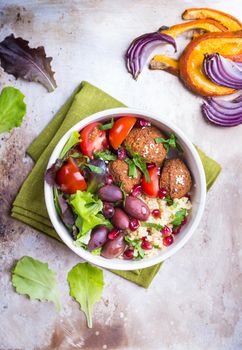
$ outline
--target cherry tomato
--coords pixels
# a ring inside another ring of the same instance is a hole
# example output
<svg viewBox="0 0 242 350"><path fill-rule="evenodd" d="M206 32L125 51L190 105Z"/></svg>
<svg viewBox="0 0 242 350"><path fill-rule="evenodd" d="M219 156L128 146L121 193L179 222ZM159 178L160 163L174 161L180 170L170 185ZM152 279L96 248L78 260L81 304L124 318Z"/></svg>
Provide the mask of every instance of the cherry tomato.
<svg viewBox="0 0 242 350"><path fill-rule="evenodd" d="M56 181L57 183L60 187L63 192L70 194L72 194L79 190L83 191L86 190L87 186L86 182L80 171L76 165L72 158L68 158L67 163L63 165L57 173L56 177Z"/></svg>
<svg viewBox="0 0 242 350"><path fill-rule="evenodd" d="M114 149L118 149L136 122L137 118L131 117L122 117L115 122L112 128L109 132L109 139L110 143Z"/></svg>
<svg viewBox="0 0 242 350"><path fill-rule="evenodd" d="M150 177L150 182L147 181L143 175L141 182L142 190L146 195L147 195L151 197L157 197L159 189L159 181L158 172L158 168L159 167L155 166L154 167L147 169Z"/></svg>
<svg viewBox="0 0 242 350"><path fill-rule="evenodd" d="M108 144L106 136L106 131L104 130L99 130L99 126L103 125L102 124L98 122L94 122L85 127L80 133L81 138L80 147L82 151L82 153L92 159L93 157L93 153L97 151L101 151L107 148Z"/></svg>

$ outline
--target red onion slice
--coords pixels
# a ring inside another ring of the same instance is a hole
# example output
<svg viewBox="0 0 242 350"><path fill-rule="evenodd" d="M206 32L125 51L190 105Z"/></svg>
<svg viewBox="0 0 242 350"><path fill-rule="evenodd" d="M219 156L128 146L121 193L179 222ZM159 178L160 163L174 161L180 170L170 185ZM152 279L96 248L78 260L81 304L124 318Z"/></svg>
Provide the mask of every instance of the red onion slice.
<svg viewBox="0 0 242 350"><path fill-rule="evenodd" d="M242 124L242 94L240 96L231 101L226 101L214 98L209 98L205 100L202 106L202 112L205 118L206 118L211 122L217 125L230 127L235 126Z"/></svg>
<svg viewBox="0 0 242 350"><path fill-rule="evenodd" d="M127 69L132 75L135 80L141 72L150 54L153 50L155 48L161 44L168 44L173 46L176 52L176 43L174 39L170 36L166 34L163 34L159 32L150 33L144 34L137 38L133 40L128 49L125 56Z"/></svg>
<svg viewBox="0 0 242 350"><path fill-rule="evenodd" d="M221 56L217 53L211 55L206 54L203 63L203 68L205 73L210 80L216 84L222 86L228 87L234 89L242 89L242 62L235 62L225 58Z"/></svg>

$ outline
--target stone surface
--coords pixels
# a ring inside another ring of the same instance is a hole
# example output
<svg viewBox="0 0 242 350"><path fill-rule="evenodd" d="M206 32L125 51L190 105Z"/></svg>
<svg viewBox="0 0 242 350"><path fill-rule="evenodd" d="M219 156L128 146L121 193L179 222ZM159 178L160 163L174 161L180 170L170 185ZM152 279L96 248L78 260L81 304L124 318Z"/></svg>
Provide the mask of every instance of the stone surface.
<svg viewBox="0 0 242 350"><path fill-rule="evenodd" d="M41 85L19 81L1 71L0 86L13 85L21 89L26 96L28 111L22 127L14 130L9 134L0 134L0 349L37 350L105 349L144 350L148 349L167 350L238 350L242 348L242 280L241 276L242 264L242 215L241 204L242 162L241 157L242 127L227 129L214 127L205 123L200 114L201 98L192 94L174 77L163 72L144 70L137 82L131 79L124 66L123 55L128 45L133 38L145 32L154 31L162 25L171 25L180 21L180 13L187 7L211 6L211 1L143 0L35 1L0 1L0 40L12 32L30 41L31 46L44 45L48 55L52 57L58 88L49 95ZM221 163L223 172L208 195L204 216L197 232L185 247L166 262L147 291L105 271L106 284L102 300L95 308L93 329L87 329L84 316L79 310L78 306L68 295L66 273L80 260L67 247L10 218L8 214L13 199L32 166L32 162L25 154L26 147L39 133L81 80L87 80L103 89L130 106L145 109L159 113L173 121L195 142L205 151ZM56 269L61 287L63 308L59 315L51 304L32 301L14 292L10 282L10 272L17 259L29 255L48 262L51 268ZM241 17L241 0L215 0L213 7ZM183 48L184 40L178 40L179 48ZM169 49L163 48L162 52L173 53Z"/></svg>

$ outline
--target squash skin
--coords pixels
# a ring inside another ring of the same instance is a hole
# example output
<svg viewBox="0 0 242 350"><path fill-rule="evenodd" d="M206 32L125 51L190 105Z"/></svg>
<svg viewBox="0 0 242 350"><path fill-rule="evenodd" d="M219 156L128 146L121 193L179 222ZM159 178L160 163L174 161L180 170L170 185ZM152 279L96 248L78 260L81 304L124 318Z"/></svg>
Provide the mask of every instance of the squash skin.
<svg viewBox="0 0 242 350"><path fill-rule="evenodd" d="M216 52L226 57L235 61L240 61L242 57L242 30L235 32L207 33L199 37L188 44L181 56L179 61L180 77L185 84L195 93L205 96L220 96L229 95L237 91L236 90L217 85L210 81L203 72L202 64L203 65L204 54L210 54Z"/></svg>
<svg viewBox="0 0 242 350"><path fill-rule="evenodd" d="M200 29L200 30L204 30L210 32L222 32L227 31L226 27L220 23L214 20L208 19L200 19L202 20L197 20L186 23L182 23L169 27L169 29L161 30L159 32L167 34L175 38L176 37L181 34L189 30Z"/></svg>
<svg viewBox="0 0 242 350"><path fill-rule="evenodd" d="M242 29L242 23L236 18L228 14L221 11L208 8L189 8L184 11L182 15L182 19L186 20L197 19L212 19L217 21L224 25L229 31L236 31Z"/></svg>
<svg viewBox="0 0 242 350"><path fill-rule="evenodd" d="M153 58L150 62L149 68L153 70L163 70L168 72L176 76L179 76L179 61L168 56L162 55L157 55L153 57Z"/></svg>

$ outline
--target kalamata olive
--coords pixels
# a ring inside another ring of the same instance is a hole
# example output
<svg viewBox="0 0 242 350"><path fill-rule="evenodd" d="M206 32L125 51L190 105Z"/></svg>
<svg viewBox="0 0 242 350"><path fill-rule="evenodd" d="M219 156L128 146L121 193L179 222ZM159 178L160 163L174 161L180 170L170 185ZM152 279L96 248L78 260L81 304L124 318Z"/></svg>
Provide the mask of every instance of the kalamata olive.
<svg viewBox="0 0 242 350"><path fill-rule="evenodd" d="M108 240L103 247L101 253L102 256L108 259L110 259L115 258L119 256L124 252L126 246L126 242L125 244L123 233L121 232L116 238L112 240Z"/></svg>
<svg viewBox="0 0 242 350"><path fill-rule="evenodd" d="M117 228L120 229L127 229L129 226L129 218L127 214L121 209L119 208L115 208L114 214L111 219L112 224Z"/></svg>
<svg viewBox="0 0 242 350"><path fill-rule="evenodd" d="M102 212L106 219L107 217L108 219L112 217L114 214L114 208L112 204L110 203L105 202L104 201L103 206Z"/></svg>
<svg viewBox="0 0 242 350"><path fill-rule="evenodd" d="M110 202L114 202L119 201L123 199L123 194L120 188L117 186L110 184L112 185L106 185L100 188L97 193L100 199L104 201Z"/></svg>
<svg viewBox="0 0 242 350"><path fill-rule="evenodd" d="M142 221L146 221L148 218L150 214L150 211L148 207L145 202L144 202L140 199L132 196L128 196L126 199L124 207L124 210L131 216L137 219Z"/></svg>
<svg viewBox="0 0 242 350"><path fill-rule="evenodd" d="M97 225L91 232L91 237L87 247L88 250L91 251L96 249L102 247L107 240L108 230L106 226L104 225Z"/></svg>

